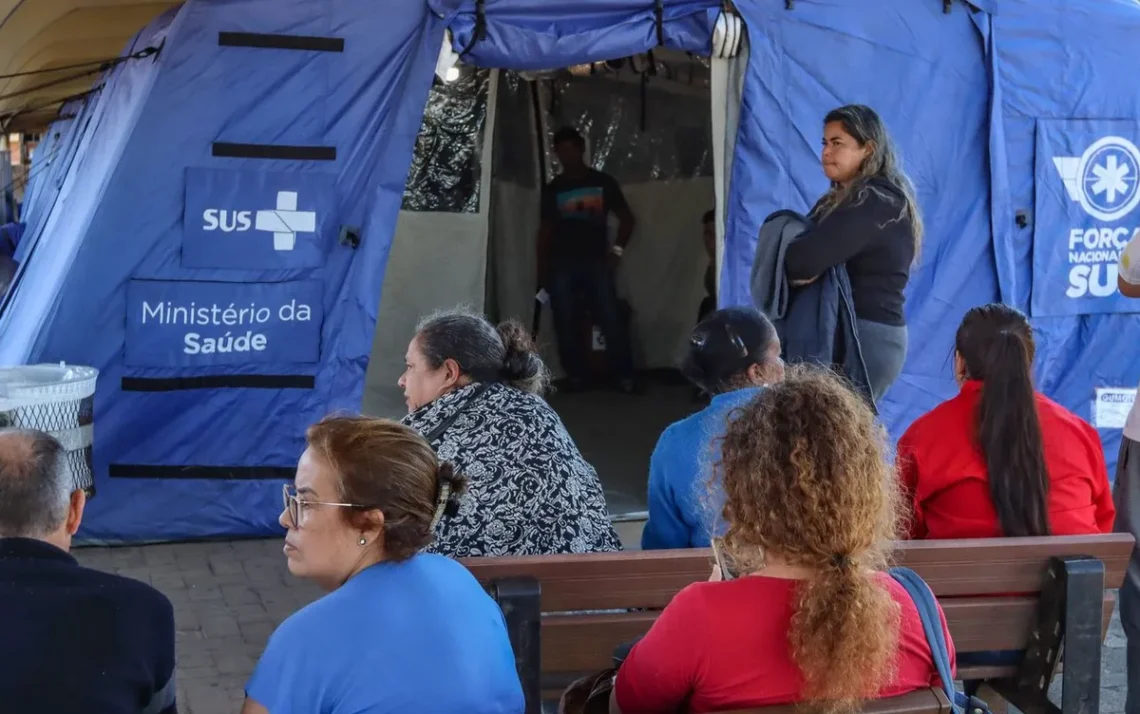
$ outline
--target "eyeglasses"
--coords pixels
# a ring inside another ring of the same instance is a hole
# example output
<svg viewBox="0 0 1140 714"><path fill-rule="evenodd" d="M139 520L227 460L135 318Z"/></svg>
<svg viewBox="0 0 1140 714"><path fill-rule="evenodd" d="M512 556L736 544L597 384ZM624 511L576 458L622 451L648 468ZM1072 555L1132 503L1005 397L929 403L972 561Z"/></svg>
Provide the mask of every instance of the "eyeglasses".
<svg viewBox="0 0 1140 714"><path fill-rule="evenodd" d="M288 513L291 523L294 528L299 528L301 520L301 506L318 505L337 507L360 508L368 508L368 506L357 504L329 502L306 500L298 498L295 487L288 484L283 484L283 503L285 511Z"/></svg>

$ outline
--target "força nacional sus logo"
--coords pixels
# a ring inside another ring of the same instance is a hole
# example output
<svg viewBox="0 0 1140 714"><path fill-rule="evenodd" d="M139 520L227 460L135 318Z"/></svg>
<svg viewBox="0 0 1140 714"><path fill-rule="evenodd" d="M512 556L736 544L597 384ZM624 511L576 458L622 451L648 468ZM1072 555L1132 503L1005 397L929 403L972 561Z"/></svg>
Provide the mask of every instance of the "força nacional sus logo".
<svg viewBox="0 0 1140 714"><path fill-rule="evenodd" d="M1140 204L1140 150L1131 140L1118 136L1106 136L1095 141L1078 157L1054 157L1053 161L1070 199L1079 204L1084 212L1096 222L1115 223L1129 216ZM1066 294L1069 298L1108 297L1116 294L1117 262L1133 231L1131 226L1089 225L1083 227L1070 229L1068 241L1069 285Z"/></svg>
<svg viewBox="0 0 1140 714"><path fill-rule="evenodd" d="M1101 221L1112 222L1122 219L1140 204L1140 150L1128 139L1109 135L1100 139L1088 147L1080 157L1054 157L1054 162L1071 199L1080 203L1083 210L1091 216Z"/></svg>
<svg viewBox="0 0 1140 714"><path fill-rule="evenodd" d="M274 251L291 251L295 249L297 233L315 233L317 216L315 211L298 211L298 193L294 191L278 191L275 208L256 211L256 215L251 211L233 211L218 209L207 209L203 214L203 231L244 232L253 229L274 234Z"/></svg>

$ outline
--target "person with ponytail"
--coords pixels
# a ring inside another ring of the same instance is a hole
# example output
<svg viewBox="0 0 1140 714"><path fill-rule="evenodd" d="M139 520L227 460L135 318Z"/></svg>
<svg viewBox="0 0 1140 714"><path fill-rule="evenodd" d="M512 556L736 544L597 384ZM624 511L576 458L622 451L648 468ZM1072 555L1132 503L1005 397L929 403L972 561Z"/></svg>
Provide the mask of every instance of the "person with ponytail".
<svg viewBox="0 0 1140 714"><path fill-rule="evenodd" d="M698 324L690 337L688 353L681 367L683 375L712 400L706 408L669 426L661 435L651 457L648 484L648 519L642 531L642 548L646 550L707 547L716 528L709 506L716 501L701 497L701 487L706 483L710 464L716 461L714 451L732 413L757 395L764 386L782 380L784 371L780 343L775 327L760 311L753 308L733 307L715 311Z"/></svg>
<svg viewBox="0 0 1140 714"><path fill-rule="evenodd" d="M898 464L912 512L910 532L912 538L945 539L1094 534L1112 532L1115 514L1102 445L1096 430L1085 421L1035 390L1032 374L1035 346L1032 329L1025 315L1011 306L995 303L972 308L960 323L955 340L954 369L960 393L915 421L898 443Z"/></svg>
<svg viewBox="0 0 1140 714"><path fill-rule="evenodd" d="M916 606L903 588L884 570L896 531L896 483L887 460L886 436L867 402L833 373L800 367L789 371L784 380L764 388L729 424L721 445L721 458L709 486L724 492L723 518L728 528L718 544L732 573L714 568L710 582L690 585L672 599L645 637L633 647L617 673L609 710L616 714L672 714L679 711L712 712L803 702L822 712L855 712L864 700L899 695L939 684L937 673ZM954 644L945 632L952 660Z"/></svg>
<svg viewBox="0 0 1140 714"><path fill-rule="evenodd" d="M413 430L390 420L357 416L330 416L309 428L293 484L285 485L280 525L286 529L284 552L290 573L319 585L327 594L287 618L272 635L247 685L242 714L336 711L371 712L417 709L445 714L522 714L526 707L503 614L468 570L452 559L423 552L431 541L433 525L455 508L467 484L449 463L441 463L427 442Z"/></svg>
<svg viewBox="0 0 1140 714"><path fill-rule="evenodd" d="M406 370L399 380L410 413L401 421L423 435L442 458L451 462L468 480L468 488L456 511L437 522L431 551L455 557L570 553L620 550L620 542L610 520L602 486L594 468L585 460L557 414L543 398L550 376L527 330L512 320L496 327L483 316L460 308L434 314L420 324L405 353Z"/></svg>

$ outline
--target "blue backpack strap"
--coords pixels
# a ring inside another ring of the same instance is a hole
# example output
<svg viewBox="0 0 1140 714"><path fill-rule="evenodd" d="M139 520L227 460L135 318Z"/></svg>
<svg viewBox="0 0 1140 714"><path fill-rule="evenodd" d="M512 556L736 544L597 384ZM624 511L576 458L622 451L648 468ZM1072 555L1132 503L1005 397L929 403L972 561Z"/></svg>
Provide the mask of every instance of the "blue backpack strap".
<svg viewBox="0 0 1140 714"><path fill-rule="evenodd" d="M988 705L974 697L969 697L955 688L949 652L936 598L926 583L917 573L907 568L897 567L890 570L891 576L904 587L914 603L921 619L925 635L946 696L956 714L989 714Z"/></svg>

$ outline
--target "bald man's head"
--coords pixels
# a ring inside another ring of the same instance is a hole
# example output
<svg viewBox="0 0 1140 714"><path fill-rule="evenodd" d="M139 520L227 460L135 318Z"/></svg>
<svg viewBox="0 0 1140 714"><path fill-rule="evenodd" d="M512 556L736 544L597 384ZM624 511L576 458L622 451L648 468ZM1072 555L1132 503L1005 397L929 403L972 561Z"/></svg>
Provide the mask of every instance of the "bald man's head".
<svg viewBox="0 0 1140 714"><path fill-rule="evenodd" d="M19 429L0 429L0 537L13 537L44 538L58 531L67 519L73 486L63 458L64 452L60 443L50 435L39 431Z"/></svg>

